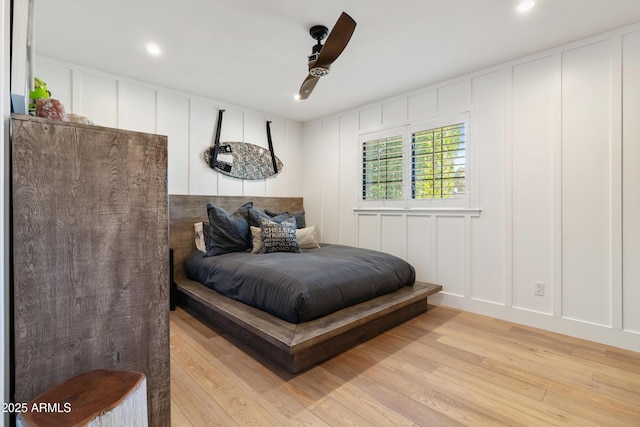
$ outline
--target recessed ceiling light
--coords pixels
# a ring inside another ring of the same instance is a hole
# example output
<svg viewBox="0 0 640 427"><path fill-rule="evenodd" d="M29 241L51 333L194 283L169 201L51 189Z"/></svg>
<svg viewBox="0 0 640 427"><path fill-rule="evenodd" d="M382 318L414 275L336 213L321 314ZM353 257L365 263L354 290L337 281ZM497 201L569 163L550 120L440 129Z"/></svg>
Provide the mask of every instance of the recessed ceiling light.
<svg viewBox="0 0 640 427"><path fill-rule="evenodd" d="M161 54L161 50L159 46L157 44L153 43L149 43L146 45L146 49L148 53L154 56L158 56Z"/></svg>
<svg viewBox="0 0 640 427"><path fill-rule="evenodd" d="M295 94L294 97L295 100L300 100L300 96L299 94Z"/></svg>
<svg viewBox="0 0 640 427"><path fill-rule="evenodd" d="M525 12L530 10L535 6L536 2L533 0L527 0L523 1L518 5L517 10L520 12Z"/></svg>

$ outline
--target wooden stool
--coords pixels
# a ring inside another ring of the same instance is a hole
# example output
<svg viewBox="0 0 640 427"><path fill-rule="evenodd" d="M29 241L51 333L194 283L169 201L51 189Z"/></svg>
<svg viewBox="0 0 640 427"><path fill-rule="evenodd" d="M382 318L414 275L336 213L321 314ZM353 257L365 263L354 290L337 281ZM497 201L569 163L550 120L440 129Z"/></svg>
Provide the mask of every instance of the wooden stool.
<svg viewBox="0 0 640 427"><path fill-rule="evenodd" d="M27 411L17 415L17 427L49 427L58 426L62 427L91 426L140 426L144 427L148 426L147 405L146 378L144 374L136 372L99 369L86 372L76 376L46 391L38 396L27 404Z"/></svg>

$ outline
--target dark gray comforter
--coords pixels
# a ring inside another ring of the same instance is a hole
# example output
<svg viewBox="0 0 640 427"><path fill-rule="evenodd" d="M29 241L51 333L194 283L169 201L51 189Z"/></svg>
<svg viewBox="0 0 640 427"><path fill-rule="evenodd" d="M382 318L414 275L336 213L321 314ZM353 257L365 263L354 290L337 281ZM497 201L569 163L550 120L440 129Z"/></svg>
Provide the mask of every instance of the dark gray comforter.
<svg viewBox="0 0 640 427"><path fill-rule="evenodd" d="M301 253L274 253L266 254L232 253L211 257L204 257L202 252L194 251L185 260L185 271L190 279L201 282L206 286L224 295L260 309L291 323L298 323L312 320L341 309L396 290L404 286L412 286L415 280L415 270L411 265L397 257L377 251L338 245L323 244L321 248L305 250Z"/></svg>

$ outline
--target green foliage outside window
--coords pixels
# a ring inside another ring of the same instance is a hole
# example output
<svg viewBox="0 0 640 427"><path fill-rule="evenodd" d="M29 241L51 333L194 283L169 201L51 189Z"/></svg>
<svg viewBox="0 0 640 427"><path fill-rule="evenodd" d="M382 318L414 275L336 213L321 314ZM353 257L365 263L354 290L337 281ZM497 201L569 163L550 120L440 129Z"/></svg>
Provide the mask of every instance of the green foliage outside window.
<svg viewBox="0 0 640 427"><path fill-rule="evenodd" d="M403 198L403 179L402 136L387 138L372 141L368 141L363 144L363 193L362 195L364 200L397 200Z"/></svg>
<svg viewBox="0 0 640 427"><path fill-rule="evenodd" d="M464 195L466 191L466 126L465 122L411 133L409 158L405 160L403 156L403 135L363 141L362 200L403 200L405 184L404 170L410 171L410 182L406 186L412 199L446 199Z"/></svg>
<svg viewBox="0 0 640 427"><path fill-rule="evenodd" d="M454 197L465 193L466 154L465 127L464 122L457 124L413 133L411 147L411 191L413 199L448 198Z"/></svg>

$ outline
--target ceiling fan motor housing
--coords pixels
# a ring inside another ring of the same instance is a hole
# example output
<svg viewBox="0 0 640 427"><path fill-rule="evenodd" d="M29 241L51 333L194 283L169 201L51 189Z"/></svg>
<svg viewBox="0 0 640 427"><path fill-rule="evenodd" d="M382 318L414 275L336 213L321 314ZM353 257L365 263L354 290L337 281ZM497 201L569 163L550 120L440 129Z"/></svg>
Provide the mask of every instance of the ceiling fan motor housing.
<svg viewBox="0 0 640 427"><path fill-rule="evenodd" d="M326 37L328 33L328 29L326 26L320 25L315 25L310 28L309 32L312 38L313 38L318 41L318 44L320 44L320 40L322 40Z"/></svg>
<svg viewBox="0 0 640 427"><path fill-rule="evenodd" d="M312 38L317 39L317 44L313 46L312 53L308 58L309 66L310 64L309 74L315 77L321 77L329 74L330 70L330 66L322 67L313 67L312 63L316 62L323 46L320 41L327 37L328 31L329 31L327 27L322 25L315 25L310 28L309 32Z"/></svg>
<svg viewBox="0 0 640 427"><path fill-rule="evenodd" d="M326 75L329 74L330 70L330 66L326 66L328 67L314 67L310 68L309 73L311 75L315 77L321 77Z"/></svg>

